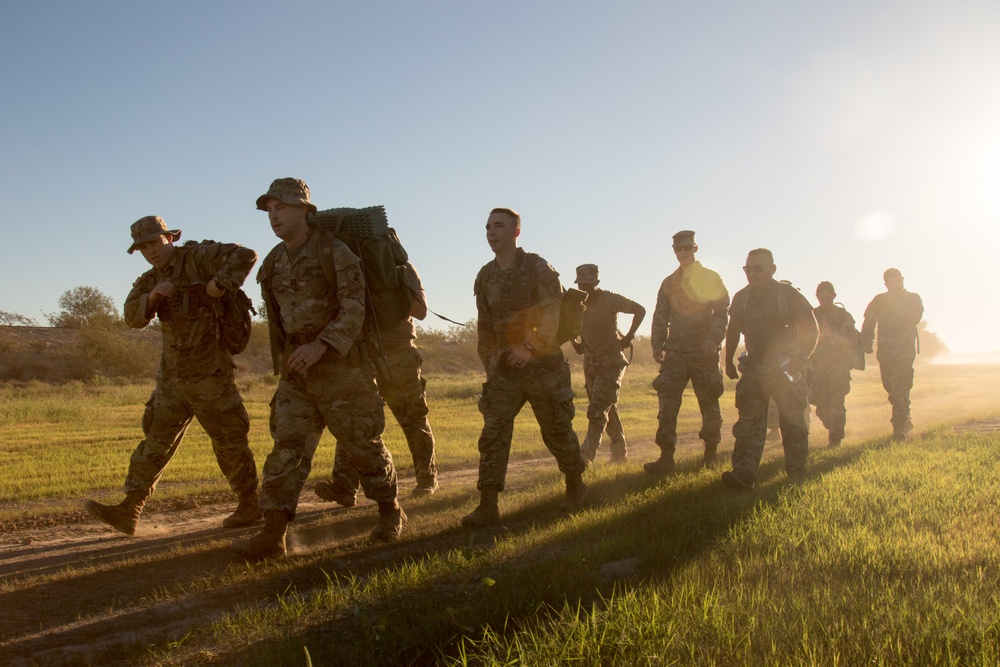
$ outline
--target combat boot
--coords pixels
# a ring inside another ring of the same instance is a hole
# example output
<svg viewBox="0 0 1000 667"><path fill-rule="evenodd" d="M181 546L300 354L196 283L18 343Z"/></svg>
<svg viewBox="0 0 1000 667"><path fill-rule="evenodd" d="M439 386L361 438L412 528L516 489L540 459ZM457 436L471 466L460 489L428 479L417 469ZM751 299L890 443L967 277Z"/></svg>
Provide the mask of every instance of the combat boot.
<svg viewBox="0 0 1000 667"><path fill-rule="evenodd" d="M87 501L85 505L86 510L98 520L129 536L134 535L145 501L148 497L148 493L140 491L131 491L126 494L126 499L116 505L105 505L92 500Z"/></svg>
<svg viewBox="0 0 1000 667"><path fill-rule="evenodd" d="M335 502L344 507L353 507L356 503L356 492L352 492L345 489L335 481L325 480L317 483L315 490L316 495L321 499L328 502Z"/></svg>
<svg viewBox="0 0 1000 667"><path fill-rule="evenodd" d="M439 485L435 477L428 480L418 481L418 483L412 492L412 497L421 497L434 494L435 492L439 490Z"/></svg>
<svg viewBox="0 0 1000 667"><path fill-rule="evenodd" d="M263 513L259 510L258 495L257 490L255 489L240 496L238 506L233 514L223 520L222 525L226 528L244 527L253 525L263 518Z"/></svg>
<svg viewBox="0 0 1000 667"><path fill-rule="evenodd" d="M403 527L407 520L406 514L395 500L390 502L379 502L379 523L370 535L370 540L388 543L398 541Z"/></svg>
<svg viewBox="0 0 1000 667"><path fill-rule="evenodd" d="M717 460L717 443L707 443L706 441L703 458L703 467L710 467L714 466Z"/></svg>
<svg viewBox="0 0 1000 667"><path fill-rule="evenodd" d="M560 509L567 511L582 507L588 493L588 486L583 482L581 473L567 474L565 481L566 486L565 497L560 504Z"/></svg>
<svg viewBox="0 0 1000 667"><path fill-rule="evenodd" d="M494 486L484 486L480 491L481 499L479 504L473 512L462 518L461 522L463 526L470 527L480 527L498 524L500 520L498 505L498 487Z"/></svg>
<svg viewBox="0 0 1000 667"><path fill-rule="evenodd" d="M286 533L289 516L285 510L267 510L264 514L265 524L261 532L254 536L246 538L239 538L232 541L230 549L250 560L257 560L286 555Z"/></svg>
<svg viewBox="0 0 1000 667"><path fill-rule="evenodd" d="M661 453L660 458L653 462L648 462L643 465L644 470L648 473L656 475L666 475L676 472L676 464L673 459L672 455Z"/></svg>

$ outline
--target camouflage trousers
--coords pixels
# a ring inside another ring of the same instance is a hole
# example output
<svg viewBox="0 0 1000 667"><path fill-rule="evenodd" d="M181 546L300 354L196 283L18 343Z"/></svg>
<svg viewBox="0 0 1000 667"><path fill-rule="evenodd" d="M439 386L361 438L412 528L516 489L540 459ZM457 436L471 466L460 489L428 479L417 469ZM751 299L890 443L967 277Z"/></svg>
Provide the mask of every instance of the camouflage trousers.
<svg viewBox="0 0 1000 667"><path fill-rule="evenodd" d="M613 459L624 459L627 454L627 446L617 406L625 364L621 358L608 361L600 361L584 358L585 386L589 401L587 413L588 421L588 430L581 448L583 455L592 461L600 447L603 434L607 432L610 439L611 454Z"/></svg>
<svg viewBox="0 0 1000 667"><path fill-rule="evenodd" d="M719 401L724 389L722 374L719 367L718 354L707 356L699 352L668 351L658 374L652 384L657 393L659 403L658 426L654 440L665 456L673 457L676 446L677 421L684 391L689 381L693 387L702 417L702 426L699 435L707 447L716 447L721 440L722 419Z"/></svg>
<svg viewBox="0 0 1000 667"><path fill-rule="evenodd" d="M427 417L428 411L425 388L426 380L421 374L422 357L416 347L411 343L404 346L388 347L384 359L377 357L374 361L378 390L403 431L412 457L415 475L418 485L430 486L434 483L437 473L435 462L435 440ZM358 474L348 462L338 445L331 479L344 490L358 490L360 481Z"/></svg>
<svg viewBox="0 0 1000 667"><path fill-rule="evenodd" d="M301 491L310 473L313 458L325 427L333 434L347 463L356 473L366 496L374 501L391 501L396 498L397 480L392 458L381 439L385 421L382 401L377 391L372 366L367 362L359 363L329 351L303 376L297 373L287 373L280 381L271 402L270 429L274 445L264 464L260 506L262 510L286 510L293 518Z"/></svg>
<svg viewBox="0 0 1000 667"><path fill-rule="evenodd" d="M810 370L809 393L809 402L816 407L816 414L829 432L830 439L842 440L845 434L846 416L845 399L851 388L851 368L849 364L841 363L817 364Z"/></svg>
<svg viewBox="0 0 1000 667"><path fill-rule="evenodd" d="M882 384L888 395L888 399L891 406L891 423L895 432L905 431L910 420L910 392L913 386L915 353L910 350L910 354L896 355L886 355L878 359Z"/></svg>
<svg viewBox="0 0 1000 667"><path fill-rule="evenodd" d="M146 406L142 422L145 437L131 455L124 487L126 493L133 492L152 493L165 468L176 452L193 418L196 418L210 438L216 459L232 490L239 495L255 490L259 484L254 456L248 444L249 418L230 370L218 372L205 378L185 380L160 378Z"/></svg>
<svg viewBox="0 0 1000 667"><path fill-rule="evenodd" d="M755 483L766 439L769 401L772 397L777 405L785 459L785 469L790 474L805 473L808 454L808 428L805 418L808 388L804 381L791 382L776 364L750 364L745 366L736 387L735 402L739 416L732 430L735 440L732 458L733 473L744 485L751 486Z"/></svg>
<svg viewBox="0 0 1000 667"><path fill-rule="evenodd" d="M547 368L530 368L526 371L498 370L484 384L478 407L484 418L484 424L478 445L480 457L478 489L491 485L502 491L504 487L513 434L514 419L527 401L530 405L539 425L543 442L557 460L560 471L566 474L581 474L586 466L580 454L579 442L572 423L575 412L569 366L565 361L560 361L558 366Z"/></svg>

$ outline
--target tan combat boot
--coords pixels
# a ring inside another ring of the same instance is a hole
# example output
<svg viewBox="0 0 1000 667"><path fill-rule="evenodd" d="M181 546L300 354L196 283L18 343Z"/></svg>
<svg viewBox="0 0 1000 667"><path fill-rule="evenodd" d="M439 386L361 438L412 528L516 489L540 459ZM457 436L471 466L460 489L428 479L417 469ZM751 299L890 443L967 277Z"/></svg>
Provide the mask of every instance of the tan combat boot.
<svg viewBox="0 0 1000 667"><path fill-rule="evenodd" d="M126 499L117 505L105 505L92 500L87 501L85 505L86 510L98 520L129 536L134 535L145 501L148 497L148 493L139 491L131 491L126 494Z"/></svg>
<svg viewBox="0 0 1000 667"><path fill-rule="evenodd" d="M258 522L263 516L258 504L258 494L256 489L240 495L238 506L233 514L223 520L222 525L226 528L244 527L250 526Z"/></svg>
<svg viewBox="0 0 1000 667"><path fill-rule="evenodd" d="M717 451L718 443L707 443L706 441L705 445L703 459L703 466L708 467L713 467L717 461Z"/></svg>
<svg viewBox="0 0 1000 667"><path fill-rule="evenodd" d="M461 522L463 526L470 527L480 527L498 524L500 520L498 505L498 487L494 486L484 486L480 491L481 499L479 504L473 512L462 518Z"/></svg>
<svg viewBox="0 0 1000 667"><path fill-rule="evenodd" d="M248 559L257 560L286 555L285 537L289 516L285 510L267 510L264 514L265 524L261 532L253 537L235 539L231 544L232 550Z"/></svg>
<svg viewBox="0 0 1000 667"><path fill-rule="evenodd" d="M399 539L403 526L407 522L407 517L403 509L399 506L396 500L389 502L379 502L379 522L375 529L370 533L370 539L374 541L387 542L393 542Z"/></svg>
<svg viewBox="0 0 1000 667"><path fill-rule="evenodd" d="M582 481L582 473L566 474L566 485L565 498L560 504L560 508L566 511L582 507L587 496L589 490L586 484Z"/></svg>

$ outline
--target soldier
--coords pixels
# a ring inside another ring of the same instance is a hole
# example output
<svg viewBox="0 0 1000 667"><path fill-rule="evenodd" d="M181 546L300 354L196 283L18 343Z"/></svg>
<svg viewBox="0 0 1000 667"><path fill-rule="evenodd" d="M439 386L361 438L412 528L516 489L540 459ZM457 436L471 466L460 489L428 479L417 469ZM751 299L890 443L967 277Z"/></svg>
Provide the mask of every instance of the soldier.
<svg viewBox="0 0 1000 667"><path fill-rule="evenodd" d="M693 386L702 416L702 427L698 435L704 442L703 464L711 465L715 462L718 443L721 439L722 418L719 403L723 390L723 380L719 364L719 349L726 330L729 295L719 275L701 265L695 258L698 249L693 231L683 230L673 236L673 249L680 266L663 281L659 289L652 322L651 341L654 360L660 363L659 374L653 382L659 401L658 424L655 440L661 451L659 459L645 464L643 469L652 474L669 474L677 470L674 459L677 419L684 390L689 380Z"/></svg>
<svg viewBox="0 0 1000 667"><path fill-rule="evenodd" d="M816 344L818 329L811 305L799 291L789 284L774 280L775 266L772 254L768 249L759 248L749 252L744 268L749 285L734 294L726 336L725 364L727 377L738 380L735 401L739 417L732 430L735 438L731 472L724 472L721 479L727 486L739 490L753 490L765 442L769 398L774 398L778 408L786 472L792 481L801 482L804 478L808 453L808 429L805 419L807 405L807 387L804 377L809 358ZM740 360L739 373L733 358L742 333L746 349Z"/></svg>
<svg viewBox="0 0 1000 667"><path fill-rule="evenodd" d="M910 417L910 401L909 394L913 384L915 355L918 351L918 339L917 326L923 315L922 299L918 294L905 290L902 273L894 267L884 271L883 278L887 291L875 296L866 309L862 329L862 337L866 353L872 353L876 327L878 331L878 348L877 355L882 383L892 408L891 421L894 439L903 440L913 427Z"/></svg>
<svg viewBox="0 0 1000 667"><path fill-rule="evenodd" d="M820 305L813 310L819 329L819 338L811 359L809 390L809 402L816 407L816 414L829 432L829 445L836 448L845 436L846 415L845 398L851 387L851 371L858 346L858 333L855 326L855 320L843 306L833 303L836 293L833 284L825 280L817 285L816 296Z"/></svg>
<svg viewBox="0 0 1000 667"><path fill-rule="evenodd" d="M210 438L217 463L239 499L237 510L223 521L223 527L251 526L262 518L258 505L258 480L254 457L248 444L249 418L234 380L234 365L231 353L220 340L221 297L238 290L258 258L255 251L238 245L209 242L174 245L181 237L181 229L169 230L161 217L147 216L132 224L130 254L138 249L153 268L138 277L127 297L124 310L125 321L132 328L143 328L157 315L162 326L162 356L157 382L142 419L144 438L132 454L125 483L126 500L110 507L90 499L85 508L97 519L128 535L133 535L145 504L195 416Z"/></svg>
<svg viewBox="0 0 1000 667"><path fill-rule="evenodd" d="M407 517L396 500L397 480L392 458L381 439L384 423L383 404L376 388L373 369L360 336L365 314L365 283L358 257L332 235L309 229L306 216L317 209L309 199L309 189L302 180L278 178L256 202L257 209L267 211L272 229L281 242L273 249L258 272L269 320L272 348L279 356L280 380L272 402L270 424L274 445L264 464L261 503L266 522L261 534L233 541L232 548L244 557L257 558L284 555L287 524L294 520L299 495L311 469L311 462L326 425L360 478L366 496L378 502L380 520L370 538L386 542L398 539Z"/></svg>
<svg viewBox="0 0 1000 667"><path fill-rule="evenodd" d="M627 364L623 350L631 346L636 331L645 317L645 309L640 305L618 294L599 289L599 267L594 264L584 264L576 268L576 282L580 290L588 294L582 324L580 342L573 340L572 345L577 354L584 354L585 385L589 401L587 415L589 429L580 450L587 462L593 462L606 428L611 441L611 463L627 462L627 447L617 406L622 377ZM623 337L617 330L617 317L619 313L632 314L632 321L628 332Z"/></svg>
<svg viewBox="0 0 1000 667"><path fill-rule="evenodd" d="M516 245L520 230L520 215L507 207L491 210L486 226L486 238L496 257L479 271L474 286L478 312L478 353L487 375L479 405L485 421L479 442L480 459L478 487L481 498L476 509L462 519L463 525L473 527L499 523L497 496L504 487L515 418L526 401L530 403L539 425L544 443L557 460L561 472L565 475L566 495L562 508L568 509L582 505L588 491L581 474L586 467L573 426L574 406L569 367L555 341L562 294L557 272L538 255L527 253Z"/></svg>
<svg viewBox="0 0 1000 667"><path fill-rule="evenodd" d="M413 297L411 316L394 328L380 334L381 352L377 341L369 339L370 353L374 360L378 391L390 408L404 434L411 453L417 484L411 495L418 497L434 494L439 489L434 451L435 440L427 417L428 411L425 389L427 380L421 376L422 357L414 342L416 335L413 317L423 321L428 311L425 291L415 268L408 261L405 266L405 278ZM354 506L359 485L358 477L338 446L331 480L323 480L316 485L315 492L323 500L336 502L346 507Z"/></svg>

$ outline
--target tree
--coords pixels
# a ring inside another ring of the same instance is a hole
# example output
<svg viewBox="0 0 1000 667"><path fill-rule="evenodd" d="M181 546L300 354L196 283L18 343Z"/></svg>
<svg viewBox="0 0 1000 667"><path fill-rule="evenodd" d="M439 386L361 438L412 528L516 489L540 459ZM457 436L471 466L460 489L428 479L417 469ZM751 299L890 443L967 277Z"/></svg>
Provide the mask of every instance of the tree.
<svg viewBox="0 0 1000 667"><path fill-rule="evenodd" d="M37 326L37 323L33 319L17 313L4 311L0 310L0 325L15 326Z"/></svg>
<svg viewBox="0 0 1000 667"><path fill-rule="evenodd" d="M918 332L920 351L920 355L925 359L930 359L938 355L948 354L949 350L943 340L936 334L927 329L927 322L921 321L918 325Z"/></svg>
<svg viewBox="0 0 1000 667"><path fill-rule="evenodd" d="M120 324L122 319L113 300L95 288L87 286L79 286L63 293L58 302L62 310L58 313L45 314L51 326L55 327L80 328L95 326L108 326Z"/></svg>

